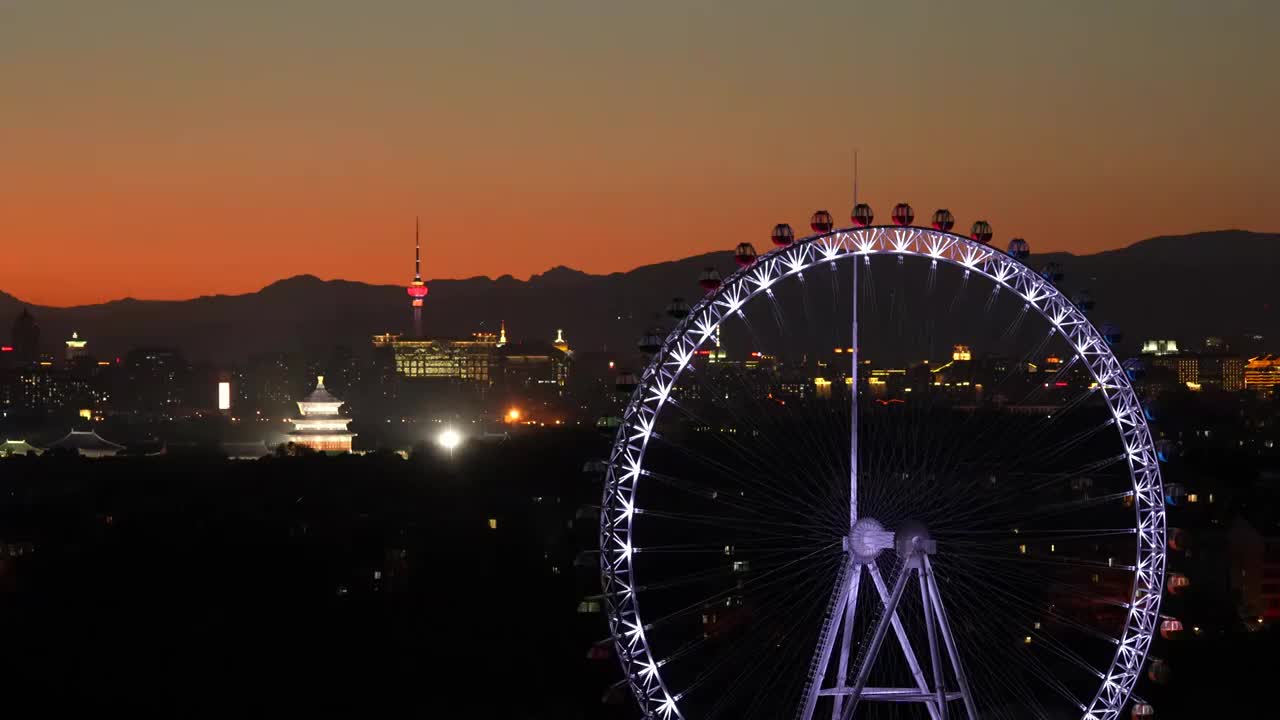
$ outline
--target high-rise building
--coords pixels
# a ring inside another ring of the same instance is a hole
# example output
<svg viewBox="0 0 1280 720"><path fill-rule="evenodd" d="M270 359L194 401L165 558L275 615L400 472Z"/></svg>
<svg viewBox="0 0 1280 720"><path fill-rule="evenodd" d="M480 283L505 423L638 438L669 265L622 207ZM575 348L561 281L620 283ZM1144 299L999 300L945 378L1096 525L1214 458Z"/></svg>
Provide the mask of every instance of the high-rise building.
<svg viewBox="0 0 1280 720"><path fill-rule="evenodd" d="M411 298L411 305L413 313L413 339L423 338L422 323L422 313L423 301L428 293L428 289L421 277L420 268L420 223L415 217L415 266L414 279L406 289L407 293Z"/></svg>
<svg viewBox="0 0 1280 720"><path fill-rule="evenodd" d="M339 414L339 409L344 403L325 388L323 376L318 376L316 388L304 399L296 403L302 417L294 421L295 429L289 434L292 442L323 452L349 452L352 448L353 434L348 431L349 421Z"/></svg>
<svg viewBox="0 0 1280 720"><path fill-rule="evenodd" d="M1206 387L1214 387L1223 391L1234 392L1245 389L1244 376L1245 363L1244 359L1237 355L1223 354L1206 354L1199 357L1199 383Z"/></svg>
<svg viewBox="0 0 1280 720"><path fill-rule="evenodd" d="M23 364L31 364L39 361L39 349L40 329L29 309L24 308L13 323L10 346L16 363Z"/></svg>
<svg viewBox="0 0 1280 720"><path fill-rule="evenodd" d="M159 347L144 347L131 350L126 355L122 372L117 378L121 383L114 394L124 408L138 412L165 415L173 414L183 407L187 398L191 369L182 353L176 349Z"/></svg>

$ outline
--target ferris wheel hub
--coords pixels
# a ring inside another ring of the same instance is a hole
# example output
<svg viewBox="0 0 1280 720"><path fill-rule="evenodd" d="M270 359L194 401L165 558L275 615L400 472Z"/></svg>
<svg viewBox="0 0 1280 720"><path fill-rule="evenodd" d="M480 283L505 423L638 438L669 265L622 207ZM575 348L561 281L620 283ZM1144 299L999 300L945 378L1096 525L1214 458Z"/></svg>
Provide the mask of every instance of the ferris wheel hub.
<svg viewBox="0 0 1280 720"><path fill-rule="evenodd" d="M884 551L894 548L895 542L895 533L885 529L881 523L874 518L864 517L859 519L854 523L844 541L844 549L853 556L854 561L863 565L872 563Z"/></svg>

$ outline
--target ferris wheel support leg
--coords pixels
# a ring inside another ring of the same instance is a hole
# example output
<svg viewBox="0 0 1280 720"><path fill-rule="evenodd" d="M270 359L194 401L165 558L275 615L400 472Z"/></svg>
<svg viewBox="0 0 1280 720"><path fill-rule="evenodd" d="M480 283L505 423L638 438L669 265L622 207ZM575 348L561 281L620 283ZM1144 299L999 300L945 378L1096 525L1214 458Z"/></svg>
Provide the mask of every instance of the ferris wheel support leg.
<svg viewBox="0 0 1280 720"><path fill-rule="evenodd" d="M847 682L848 665L851 651L853 627L856 615L857 599L863 569L859 566L854 568L849 584L850 588L848 599L845 605L844 612L840 657L838 663L835 684L841 687ZM844 701L843 696L837 695L834 699L833 717L839 717Z"/></svg>
<svg viewBox="0 0 1280 720"><path fill-rule="evenodd" d="M856 580L851 580L851 576L860 575L861 567L854 562L853 556L849 554L837 576L837 583L833 590L833 597L819 637L818 647L810 667L808 683L806 687L804 702L798 715L798 720L812 720L824 677L827 671L837 634L838 625L844 609L849 603L850 591Z"/></svg>
<svg viewBox="0 0 1280 720"><path fill-rule="evenodd" d="M899 616L895 611L891 616L890 620L896 636L903 651L909 669L920 691L925 694L929 693L930 689L919 661ZM877 564L873 562L868 565L868 573L871 577L883 604L887 608L890 596L885 582ZM943 720L939 708L932 702L928 702L926 706L932 720ZM904 568L901 574L905 575L909 572L909 568Z"/></svg>
<svg viewBox="0 0 1280 720"><path fill-rule="evenodd" d="M877 657L891 625L891 619L896 619L897 608L907 584L911 572L905 567L899 574L892 593L879 620L867 650L866 657L872 659ZM862 664L850 695L849 703L839 720L851 720L869 679L872 662L868 661Z"/></svg>
<svg viewBox="0 0 1280 720"><path fill-rule="evenodd" d="M956 676L967 715L970 720L977 720L978 716L968 681L946 614L934 573L927 556L924 556L921 571L930 589L933 601L933 610L950 658L953 670Z"/></svg>
<svg viewBox="0 0 1280 720"><path fill-rule="evenodd" d="M931 662L931 667L938 704L941 714L941 720L948 720L949 711L947 705L945 679L942 670L937 633L932 608L933 603L932 592L925 574L921 571L918 577L920 587L922 606Z"/></svg>

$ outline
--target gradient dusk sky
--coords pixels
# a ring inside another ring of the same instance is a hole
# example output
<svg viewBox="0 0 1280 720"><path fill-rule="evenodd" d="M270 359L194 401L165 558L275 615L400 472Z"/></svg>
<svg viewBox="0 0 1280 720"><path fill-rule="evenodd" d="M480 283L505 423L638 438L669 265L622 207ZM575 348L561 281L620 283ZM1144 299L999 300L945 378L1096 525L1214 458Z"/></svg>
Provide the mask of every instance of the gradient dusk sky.
<svg viewBox="0 0 1280 720"><path fill-rule="evenodd" d="M860 148L861 198L886 219L893 202L911 201L920 220L938 206L950 207L962 227L981 217L993 223L998 243L1024 235L1036 250L1097 251L1156 235L1226 228L1276 231L1280 137L1280 2L1137 0L911 2L514 1L345 1L0 0L0 289L34 304L73 305L124 297L171 298L251 291L295 273L400 285L411 278L413 216L422 216L427 278L536 274L558 264L604 273L750 242L763 249L774 222L807 227L808 213L822 206L844 221L851 205L851 148Z"/></svg>

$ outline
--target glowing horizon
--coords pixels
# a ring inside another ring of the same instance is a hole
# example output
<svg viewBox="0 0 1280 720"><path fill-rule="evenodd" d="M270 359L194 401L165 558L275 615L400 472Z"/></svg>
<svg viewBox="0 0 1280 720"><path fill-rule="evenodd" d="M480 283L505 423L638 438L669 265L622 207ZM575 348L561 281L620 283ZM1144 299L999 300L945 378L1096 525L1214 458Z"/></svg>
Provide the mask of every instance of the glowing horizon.
<svg viewBox="0 0 1280 720"><path fill-rule="evenodd" d="M627 6L565 1L552 3L478 2L443 9L390 1L352 6L331 2L183 6L141 1L104 6L51 2L7 8L0 29L6 112L0 115L0 137L15 138L0 165L0 238L5 248L0 290L35 305L72 306L122 298L171 299L250 292L296 274L404 286L413 279L413 217L422 216L423 278L529 277L559 265L605 274L751 242L763 251L775 222L806 228L810 212L826 207L842 226L852 204L851 149L860 148L860 197L884 220L895 202L910 201L922 223L936 207L951 208L960 231L979 218L992 222L997 247L1017 235L1038 251L1097 252L1152 237L1228 228L1274 231L1269 202L1278 192L1272 169L1280 158L1271 121L1280 111L1269 69L1280 65L1280 51L1266 34L1280 19L1280 6L1189 1L1083 8L1006 2L871 7L817 0L781 8L758 2Z"/></svg>

